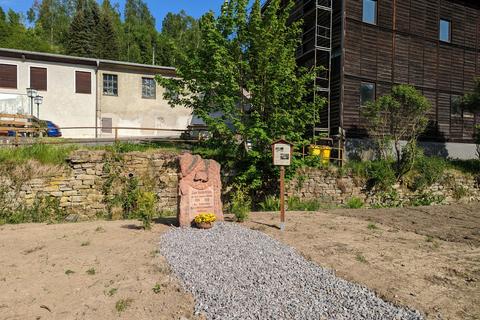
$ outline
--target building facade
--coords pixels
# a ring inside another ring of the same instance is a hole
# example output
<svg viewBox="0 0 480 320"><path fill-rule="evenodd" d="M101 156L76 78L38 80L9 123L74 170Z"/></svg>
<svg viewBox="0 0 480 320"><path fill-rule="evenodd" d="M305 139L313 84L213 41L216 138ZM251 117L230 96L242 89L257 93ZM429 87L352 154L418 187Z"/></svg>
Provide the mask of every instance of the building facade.
<svg viewBox="0 0 480 320"><path fill-rule="evenodd" d="M480 76L480 1L476 0L296 0L291 20L304 20L304 31L302 44L297 53L298 64L305 66L323 66L327 70L317 75L316 94L328 98L329 104L323 111L317 126L333 135L344 133L348 142L367 136L360 110L365 103L389 92L393 85L407 83L413 85L425 95L432 104L429 127L422 140L440 144L448 149L444 155L464 157L474 156L474 125L480 123L480 116L456 108L455 100L473 88L475 78Z"/></svg>
<svg viewBox="0 0 480 320"><path fill-rule="evenodd" d="M112 138L115 134L113 127L122 127L117 131L118 137L178 137L181 131L163 131L150 129L165 129L186 130L192 119L191 111L182 107L171 108L163 97L164 89L155 82L154 77L160 75L167 77L175 77L175 68L83 58L6 49L0 49L0 113L16 113L27 114L31 112L31 102L26 93L27 88L36 89L43 99L39 114L39 119L52 121L62 129L63 136L67 138ZM34 104L34 116L38 114ZM140 130L142 128L151 130Z"/></svg>

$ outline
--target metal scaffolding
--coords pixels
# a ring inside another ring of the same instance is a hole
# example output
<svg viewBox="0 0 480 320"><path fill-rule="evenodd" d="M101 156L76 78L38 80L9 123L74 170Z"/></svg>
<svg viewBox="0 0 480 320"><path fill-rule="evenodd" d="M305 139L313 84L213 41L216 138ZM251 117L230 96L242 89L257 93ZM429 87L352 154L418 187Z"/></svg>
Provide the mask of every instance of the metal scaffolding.
<svg viewBox="0 0 480 320"><path fill-rule="evenodd" d="M314 88L313 101L315 102L321 98L325 98L327 102L326 110L322 112L322 116L328 119L320 119L321 114L314 114L315 122L313 126L313 138L319 135L325 135L329 136L331 132L330 123L331 114L330 109L331 87L331 68L332 64L331 60L332 52L332 31L333 17L332 0L296 0L295 5L290 18L292 22L303 19L304 25L304 31L301 45L297 51L297 61L301 66L322 68L317 72L317 76L314 82Z"/></svg>

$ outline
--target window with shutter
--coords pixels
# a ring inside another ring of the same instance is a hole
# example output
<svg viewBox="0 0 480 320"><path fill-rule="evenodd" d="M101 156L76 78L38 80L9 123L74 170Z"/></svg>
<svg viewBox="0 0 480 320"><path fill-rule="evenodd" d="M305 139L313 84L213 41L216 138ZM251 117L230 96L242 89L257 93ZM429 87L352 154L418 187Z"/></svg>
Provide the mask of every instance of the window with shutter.
<svg viewBox="0 0 480 320"><path fill-rule="evenodd" d="M39 91L47 91L47 68L31 67L30 70L30 87Z"/></svg>
<svg viewBox="0 0 480 320"><path fill-rule="evenodd" d="M17 89L17 65L0 64L0 87L3 88L8 88Z"/></svg>
<svg viewBox="0 0 480 320"><path fill-rule="evenodd" d="M75 78L76 76L76 93L87 94L91 94L91 74L90 72L86 72L76 71Z"/></svg>

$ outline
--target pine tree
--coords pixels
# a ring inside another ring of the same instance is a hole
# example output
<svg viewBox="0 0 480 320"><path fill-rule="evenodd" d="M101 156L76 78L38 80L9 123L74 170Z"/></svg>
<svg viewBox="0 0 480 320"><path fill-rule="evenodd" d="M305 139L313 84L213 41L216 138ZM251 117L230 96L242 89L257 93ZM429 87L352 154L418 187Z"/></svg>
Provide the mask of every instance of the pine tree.
<svg viewBox="0 0 480 320"><path fill-rule="evenodd" d="M117 60L119 59L119 48L118 31L114 25L114 12L109 0L104 0L102 7L99 24L97 31L98 35L96 41L97 39L97 57L104 59Z"/></svg>
<svg viewBox="0 0 480 320"><path fill-rule="evenodd" d="M68 41L66 44L66 54L87 57L97 57L98 53L96 40L98 36L97 28L100 21L100 14L98 4L93 0L78 0L76 13L70 26L68 34Z"/></svg>

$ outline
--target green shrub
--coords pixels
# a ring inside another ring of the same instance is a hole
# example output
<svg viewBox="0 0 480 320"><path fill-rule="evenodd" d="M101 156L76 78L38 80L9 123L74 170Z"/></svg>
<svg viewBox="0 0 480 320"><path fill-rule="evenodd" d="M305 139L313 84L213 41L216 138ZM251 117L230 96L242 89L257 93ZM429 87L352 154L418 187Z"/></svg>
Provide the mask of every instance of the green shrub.
<svg viewBox="0 0 480 320"><path fill-rule="evenodd" d="M321 207L321 202L315 199L309 200L303 200L298 197L289 197L287 200L287 204L288 210L293 211L318 211Z"/></svg>
<svg viewBox="0 0 480 320"><path fill-rule="evenodd" d="M429 192L424 192L420 194L415 196L411 199L409 204L412 206L429 206L433 204L441 204L445 199L445 197L441 195L434 195L433 193Z"/></svg>
<svg viewBox="0 0 480 320"><path fill-rule="evenodd" d="M270 212L279 211L280 209L280 201L277 197L273 196L267 196L264 201L259 204L260 210L266 212Z"/></svg>
<svg viewBox="0 0 480 320"><path fill-rule="evenodd" d="M239 190L238 190L234 192L231 202L230 207L230 211L234 214L237 221L239 222L243 222L248 218L251 208L251 201L249 197L243 191Z"/></svg>
<svg viewBox="0 0 480 320"><path fill-rule="evenodd" d="M468 189L463 186L455 186L453 189L453 195L454 199L458 201L467 196L468 196Z"/></svg>
<svg viewBox="0 0 480 320"><path fill-rule="evenodd" d="M67 213L64 209L60 207L60 200L57 198L48 196L46 197L39 197L35 199L32 206L21 205L15 208L8 208L3 202L0 209L0 224L42 223L58 223L64 221ZM0 198L4 199L4 197L0 194Z"/></svg>
<svg viewBox="0 0 480 320"><path fill-rule="evenodd" d="M150 230L153 217L155 213L156 195L152 192L140 192L137 201L138 213L139 219L142 221L144 230Z"/></svg>
<svg viewBox="0 0 480 320"><path fill-rule="evenodd" d="M360 161L352 160L347 162L342 171L342 173L351 172L353 176L358 177L367 178L367 168L371 162L367 161Z"/></svg>
<svg viewBox="0 0 480 320"><path fill-rule="evenodd" d="M383 160L374 161L370 162L366 169L366 172L368 180L368 184L370 188L376 188L380 190L384 190L385 191L390 189L396 182L396 176L395 172L392 167L392 163L388 161Z"/></svg>
<svg viewBox="0 0 480 320"><path fill-rule="evenodd" d="M478 159L464 160L454 159L456 160L449 160L448 163L450 167L458 170L464 173L475 175L479 175L480 173L480 160Z"/></svg>
<svg viewBox="0 0 480 320"><path fill-rule="evenodd" d="M357 197L351 197L347 202L346 207L352 209L358 209L363 207L364 205L363 200Z"/></svg>
<svg viewBox="0 0 480 320"><path fill-rule="evenodd" d="M372 207L375 208L390 208L399 207L403 206L403 203L397 191L393 189L392 189L388 191L381 191L376 193L374 202L372 203Z"/></svg>
<svg viewBox="0 0 480 320"><path fill-rule="evenodd" d="M441 158L437 157L430 157L422 156L417 159L415 163L414 168L413 180L410 187L414 190L422 190L429 187L440 180L444 174L447 164L445 160Z"/></svg>

